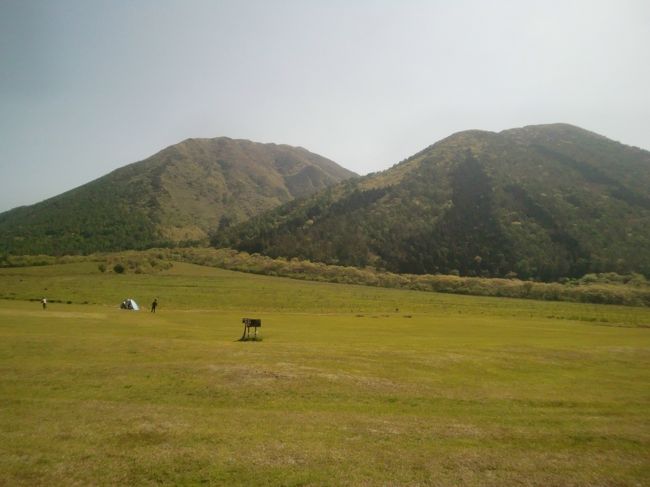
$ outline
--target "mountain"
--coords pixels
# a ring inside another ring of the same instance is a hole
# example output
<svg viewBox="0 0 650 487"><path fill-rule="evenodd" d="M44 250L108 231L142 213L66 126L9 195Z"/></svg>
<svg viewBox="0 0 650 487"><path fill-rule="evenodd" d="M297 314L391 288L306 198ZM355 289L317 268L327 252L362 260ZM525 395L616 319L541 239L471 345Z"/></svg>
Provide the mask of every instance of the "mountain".
<svg viewBox="0 0 650 487"><path fill-rule="evenodd" d="M462 275L511 276L548 280L603 271L650 273L650 152L627 146L574 126L554 123L495 132L473 130L458 133L436 143L386 171L343 182L304 199L296 200L252 219L213 239L213 243L273 256L296 257L324 262L358 266L370 265L395 272L416 273L458 273Z"/></svg>
<svg viewBox="0 0 650 487"><path fill-rule="evenodd" d="M298 197L304 196L356 175L331 161L301 148L272 144L264 144L222 137L211 139L189 139L169 147L146 159L123 167L80 187L34 205L13 209L0 215L0 251L17 254L34 253L60 254L111 250L134 249L193 241L207 240L208 234Z"/></svg>

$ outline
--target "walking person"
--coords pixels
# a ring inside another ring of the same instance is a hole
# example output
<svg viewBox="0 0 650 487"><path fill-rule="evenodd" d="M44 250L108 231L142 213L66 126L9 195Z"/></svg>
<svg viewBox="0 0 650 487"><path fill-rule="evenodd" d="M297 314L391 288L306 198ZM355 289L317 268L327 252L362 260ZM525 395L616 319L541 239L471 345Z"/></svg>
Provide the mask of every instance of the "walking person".
<svg viewBox="0 0 650 487"><path fill-rule="evenodd" d="M154 298L154 299L151 305L151 312L154 313L156 312L157 304L158 306L157 298Z"/></svg>
<svg viewBox="0 0 650 487"><path fill-rule="evenodd" d="M44 309L48 308L47 307L47 300L44 296L41 301L42 307Z"/></svg>

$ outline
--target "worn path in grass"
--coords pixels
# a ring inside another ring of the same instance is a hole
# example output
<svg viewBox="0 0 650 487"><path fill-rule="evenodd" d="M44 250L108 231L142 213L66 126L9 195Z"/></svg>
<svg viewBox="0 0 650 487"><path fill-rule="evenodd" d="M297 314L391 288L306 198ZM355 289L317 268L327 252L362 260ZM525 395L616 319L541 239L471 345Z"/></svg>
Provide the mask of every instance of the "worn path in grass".
<svg viewBox="0 0 650 487"><path fill-rule="evenodd" d="M0 301L0 485L199 485L647 485L650 474L650 328L649 309L455 296L276 279L179 264L163 275L103 275L85 264L67 266L0 270L0 292L15 299ZM242 316L263 318L262 342L239 342ZM129 295L146 305L154 295L162 302L158 313L120 311L114 306ZM57 301L44 312L37 302L23 301L44 294Z"/></svg>

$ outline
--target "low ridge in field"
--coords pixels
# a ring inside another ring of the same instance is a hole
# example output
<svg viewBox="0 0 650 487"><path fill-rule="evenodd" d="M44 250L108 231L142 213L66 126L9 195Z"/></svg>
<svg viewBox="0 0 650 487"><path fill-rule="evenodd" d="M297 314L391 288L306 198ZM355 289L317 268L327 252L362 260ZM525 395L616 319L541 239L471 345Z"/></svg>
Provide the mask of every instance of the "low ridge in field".
<svg viewBox="0 0 650 487"><path fill-rule="evenodd" d="M293 201L231 229L227 235L217 235L212 244L279 257L296 257L320 262L359 266L369 265L401 273L457 273L461 275L510 276L548 280L579 276L592 272L640 272L650 277L650 152L625 145L568 124L550 124L507 130L497 133L474 130L454 134L385 171L341 183L302 200Z"/></svg>
<svg viewBox="0 0 650 487"><path fill-rule="evenodd" d="M128 165L87 184L32 206L22 207L0 214L0 250L16 254L58 254L144 248L171 243L206 240L209 233L267 210L298 197L307 195L355 175L332 161L301 148L284 145L266 144L220 137L211 139L189 139L165 149L145 160Z"/></svg>

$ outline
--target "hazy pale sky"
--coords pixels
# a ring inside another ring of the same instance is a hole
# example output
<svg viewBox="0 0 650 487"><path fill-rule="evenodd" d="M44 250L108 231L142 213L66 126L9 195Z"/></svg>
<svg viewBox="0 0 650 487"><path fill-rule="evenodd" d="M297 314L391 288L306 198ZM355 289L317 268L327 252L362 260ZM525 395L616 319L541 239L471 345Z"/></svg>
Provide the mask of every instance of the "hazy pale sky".
<svg viewBox="0 0 650 487"><path fill-rule="evenodd" d="M453 132L476 128L496 131L531 124L558 122L572 123L627 144L650 149L650 0L431 0L427 1L301 0L289 1L147 0L0 0L0 211L43 200L146 157L185 138L225 136L302 146L361 174L385 169Z"/></svg>

